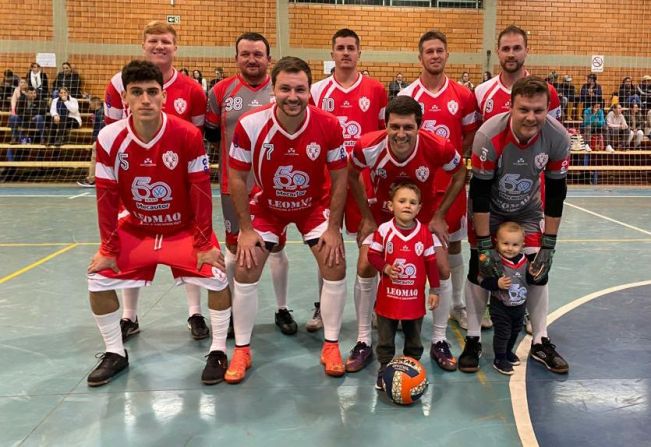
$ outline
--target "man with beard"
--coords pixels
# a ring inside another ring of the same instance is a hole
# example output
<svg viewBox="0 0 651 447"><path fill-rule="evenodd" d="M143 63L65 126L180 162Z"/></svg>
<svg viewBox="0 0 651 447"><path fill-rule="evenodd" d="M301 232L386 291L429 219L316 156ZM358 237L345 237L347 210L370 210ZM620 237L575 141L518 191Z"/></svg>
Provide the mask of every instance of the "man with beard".
<svg viewBox="0 0 651 447"><path fill-rule="evenodd" d="M230 193L228 178L228 154L237 122L243 114L255 108L268 104L273 98L271 80L267 71L271 59L269 42L262 34L248 31L237 38L235 60L240 72L217 83L210 91L208 97L208 108L206 116L206 139L215 144L219 143L220 152L220 189L227 248L225 252L226 270L231 290L235 269L235 257L239 232L239 223ZM297 332L297 325L287 307L287 292L288 260L282 243L270 253L270 268L277 304L277 311L275 315L275 322L283 334L292 335Z"/></svg>
<svg viewBox="0 0 651 447"><path fill-rule="evenodd" d="M423 120L421 128L449 140L461 157L470 150L475 131L478 127L480 118L472 92L467 88L449 79L444 72L449 55L447 47L447 37L441 31L431 30L422 35L419 42L419 60L422 66L421 76L398 94L412 97L419 102L423 110ZM466 235L466 213L467 205L465 189L461 189L457 195L452 206L445 216L449 234L448 246L436 247L440 281L439 306L432 311L433 319L433 329L430 356L443 370L454 371L457 367L456 360L451 353L446 337L448 317L455 319L462 328L467 329L466 310L462 298L464 280L463 259L461 252L461 241ZM435 174L434 189L437 205L440 204L451 179L451 175L442 169L438 169Z"/></svg>

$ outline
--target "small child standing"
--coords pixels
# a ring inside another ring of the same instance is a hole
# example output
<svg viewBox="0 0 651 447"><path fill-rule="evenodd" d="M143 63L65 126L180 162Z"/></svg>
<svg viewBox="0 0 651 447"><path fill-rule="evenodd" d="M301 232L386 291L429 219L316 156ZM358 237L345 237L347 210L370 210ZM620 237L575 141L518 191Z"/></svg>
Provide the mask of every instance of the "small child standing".
<svg viewBox="0 0 651 447"><path fill-rule="evenodd" d="M504 222L497 228L495 248L500 257L502 273L500 277L490 277L482 279L481 286L491 292L491 297L489 307L490 315L494 325L493 345L495 358L493 365L498 372L507 375L513 375L513 366L520 365L520 360L512 351L519 333L522 327L526 308L527 288L529 284L536 284L528 271L528 259L523 253L525 234L521 226L514 222Z"/></svg>
<svg viewBox="0 0 651 447"><path fill-rule="evenodd" d="M394 215L393 219L380 225L374 235L368 254L368 261L381 273L375 306L377 317L378 342L376 348L377 358L380 364L375 389L383 389L382 375L387 364L393 359L395 352L395 336L400 321L405 339L403 354L419 360L422 354L421 330L423 318L425 314L425 284L427 279L430 285L428 308L433 309L438 306L439 298L436 290L439 286L439 278L434 249L434 239L427 227L419 222L416 217L421 208L421 195L418 186L410 180L391 185L389 208Z"/></svg>

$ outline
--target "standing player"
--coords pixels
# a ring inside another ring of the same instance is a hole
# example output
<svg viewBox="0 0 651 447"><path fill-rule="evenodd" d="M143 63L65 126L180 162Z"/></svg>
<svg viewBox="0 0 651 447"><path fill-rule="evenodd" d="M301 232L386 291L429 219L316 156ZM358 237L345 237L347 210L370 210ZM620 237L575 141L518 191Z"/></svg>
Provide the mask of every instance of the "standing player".
<svg viewBox="0 0 651 447"><path fill-rule="evenodd" d="M448 238L445 216L464 185L466 171L459 154L454 146L449 140L420 128L422 121L422 106L409 96L398 96L387 105L386 112L387 130L367 133L357 143L350 159L349 176L349 183L359 205L363 218L358 235L358 241L361 245L357 268L358 276L371 279L377 273L368 260L367 256L371 239L366 237L381 224L391 219L389 191L392 183L408 179L417 184L422 194L422 208L418 217L440 240L435 245L447 244ZM369 207L364 197L363 186L359 179L359 172L366 168L370 169L373 191L377 200ZM435 174L440 168L451 175L451 179L441 200L437 203L434 190Z"/></svg>
<svg viewBox="0 0 651 447"><path fill-rule="evenodd" d="M258 33L249 32L239 36L235 45L236 52L235 59L240 72L217 83L210 91L208 97L208 109L206 115L206 138L213 143L219 143L220 151L220 188L222 208L226 233L227 250L225 258L230 287L233 288L232 280L235 269L235 256L239 231L239 224L231 196L228 181L228 155L235 127L240 116L254 108L268 104L273 98L271 81L267 71L271 59L270 46L266 38ZM287 307L287 294L288 260L285 252L282 248L283 244L270 253L270 268L278 309L275 315L275 322L283 334L290 335L297 333L297 325Z"/></svg>
<svg viewBox="0 0 651 447"><path fill-rule="evenodd" d="M132 61L122 70L123 99L130 109L130 117L107 126L100 132L97 142L97 165L96 180L98 217L101 240L100 250L93 256L88 272L91 308L106 346L102 361L89 375L87 381L90 386L102 386L128 366L128 356L121 337L119 305L115 289L146 286L152 282L158 264L170 265L177 284L190 283L208 289L213 338L202 380L205 384L214 384L223 380L227 364L225 351L228 323L230 316L230 296L224 271L223 257L212 229L212 202L208 159L204 150L201 133L195 126L161 111L167 96L163 88L163 76L158 67L148 61ZM121 205L130 213L125 218L117 219Z"/></svg>
<svg viewBox="0 0 651 447"><path fill-rule="evenodd" d="M177 36L176 31L170 24L154 21L147 24L144 29L142 46L145 60L151 62L159 68L163 74L164 83L163 87L167 96L164 111L192 123L201 130L203 126L206 108L206 95L199 84L176 70L173 65L175 55L177 50L176 41ZM122 98L124 87L120 73L115 73L105 91L105 123L109 124L126 117L129 113L128 106ZM201 311L201 289L193 284L185 284L188 307L188 326L194 339L203 339L210 335ZM123 341L140 331L137 313L139 288L128 288L123 290L123 312L121 323Z"/></svg>
<svg viewBox="0 0 651 447"><path fill-rule="evenodd" d="M472 158L473 176L470 183L469 202L473 227L469 228L469 239L472 247L468 279L473 282L473 288L478 287L477 276L500 276L491 237L501 222L512 221L520 224L525 232L525 252L532 261L530 271L537 285L532 285L528 291L527 307L531 315L534 334L530 353L531 357L543 363L547 369L557 373L568 373L568 363L557 353L547 334L546 319L548 308L547 274L550 268L567 189L566 181L570 152L570 138L562 124L548 115L550 92L546 82L537 77L526 77L517 81L512 88L512 107L510 112L498 115L485 122L478 131L474 140ZM473 372L478 370L481 351L480 332L471 333L471 328L477 328L487 300L485 294L471 294L467 296L469 312L469 329L464 350L459 360L459 370ZM541 190L541 172L544 176L546 196L543 204Z"/></svg>
<svg viewBox="0 0 651 447"><path fill-rule="evenodd" d="M423 120L422 129L436 134L449 140L462 157L469 152L475 132L479 125L478 111L472 92L465 87L449 79L444 72L449 55L446 34L433 30L422 34L419 43L419 60L422 66L420 77L399 93L413 98L420 103L423 110ZM467 204L465 188L461 188L446 216L449 235L447 251L444 246L437 249L437 261L439 266L440 284L439 306L433 310L433 329L430 356L442 369L450 371L456 370L456 360L452 355L446 337L448 317L455 319L462 328L467 329L467 318L462 296L464 282L463 259L461 252L461 242L466 234L466 216ZM437 203L441 201L452 177L440 168L435 174L435 190Z"/></svg>
<svg viewBox="0 0 651 447"><path fill-rule="evenodd" d="M333 34L331 56L335 63L333 75L314 84L311 89L311 96L316 106L337 116L341 125L346 149L349 155L362 134L385 128L384 115L387 97L384 87L380 82L357 71L357 66L361 53L359 36L352 30L343 28ZM354 297L358 328L357 342L346 361L346 372L355 372L364 368L372 358L371 318L376 288L376 277L366 278L356 276ZM351 234L357 233L362 218L354 198L349 191L344 212L346 229ZM368 199L371 193L369 171L365 170L362 174L366 181Z"/></svg>
<svg viewBox="0 0 651 447"><path fill-rule="evenodd" d="M232 197L240 222L233 300L234 307L235 351L225 378L229 383L237 383L243 380L251 362L250 342L258 305L258 282L265 262L271 249L280 242L280 237L291 222L295 224L316 258L324 283L321 298L325 340L320 357L327 375L340 376L345 373L338 342L346 296L345 265L341 224L346 191L346 157L340 125L335 117L309 104L311 77L310 67L303 60L293 57L284 57L274 66L271 76L276 103L255 110L243 116L236 127L230 151L229 168L229 180ZM249 204L247 178L252 170L255 181L254 193ZM324 195L323 186L328 170L331 180L331 192Z"/></svg>

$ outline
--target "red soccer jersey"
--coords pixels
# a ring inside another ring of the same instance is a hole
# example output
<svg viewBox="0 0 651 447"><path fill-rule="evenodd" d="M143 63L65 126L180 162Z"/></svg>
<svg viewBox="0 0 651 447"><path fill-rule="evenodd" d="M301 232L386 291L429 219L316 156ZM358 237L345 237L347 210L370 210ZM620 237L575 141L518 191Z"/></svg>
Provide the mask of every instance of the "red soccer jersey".
<svg viewBox="0 0 651 447"><path fill-rule="evenodd" d="M131 118L108 125L100 131L97 142L97 164L96 177L98 216L101 240L101 253L112 256L117 255L118 241L115 241L119 207L121 202L129 212L125 222L151 234L170 234L186 228L193 229L195 249L204 250L211 248L212 222L212 202L208 159L204 149L201 132L197 128L178 118L162 113L162 127L149 143L142 142L134 132Z"/></svg>
<svg viewBox="0 0 651 447"><path fill-rule="evenodd" d="M435 94L431 93L418 79L397 94L410 96L420 103L423 111L422 129L450 140L459 153L463 157L463 150L462 146L464 135L477 129L481 122L481 117L473 94L470 90L456 82L452 82L446 77L444 86ZM445 191L450 182L450 176L440 171L435 174L435 188L437 192Z"/></svg>
<svg viewBox="0 0 651 447"><path fill-rule="evenodd" d="M484 121L498 114L510 111L511 105L511 89L503 85L500 74L477 86L474 91L477 104ZM548 84L550 99L548 114L559 121L561 117L561 107L558 95L554 87L550 84ZM530 76L529 72L525 72L525 76Z"/></svg>
<svg viewBox="0 0 651 447"><path fill-rule="evenodd" d="M235 127L240 117L245 113L274 101L270 77L267 77L263 83L254 87L247 83L243 77L239 74L225 79L217 83L210 92L208 98L208 106L206 114L206 126L220 129L221 138L220 143L220 182L222 194L229 194L228 179L228 165L229 151Z"/></svg>
<svg viewBox="0 0 651 447"><path fill-rule="evenodd" d="M176 116L201 128L204 124L206 109L206 96L200 84L189 77L174 70L173 76L164 84L163 88L166 92L167 96L163 110L168 114ZM128 116L128 107L122 100L121 94L124 90L121 76L121 72L117 72L112 78L105 91L104 109L105 113L105 122L109 124Z"/></svg>
<svg viewBox="0 0 651 447"><path fill-rule="evenodd" d="M422 222L429 223L435 211L435 201L433 185L435 171L440 168L449 173L453 173L460 169L461 157L452 144L448 140L423 130L419 130L416 145L412 154L403 163L396 160L390 149L386 131L377 131L364 135L357 143L351 156L353 166L360 171L367 167L370 168L372 182L377 201L370 206L378 224L390 220L393 215L388 208L389 196L389 191L391 184L400 179L411 179L419 186L421 193L422 208L418 217Z"/></svg>
<svg viewBox="0 0 651 447"><path fill-rule="evenodd" d="M435 261L435 254L432 234L428 231L427 227L416 220L416 226L409 232L397 228L393 219L382 224L374 234L372 243L369 248L369 256L373 253L381 255L384 259L384 265L389 264L398 268L398 278L392 279L382 272L379 280L375 310L378 315L395 320L413 320L425 316L425 286L428 275L428 264ZM430 287L439 287L439 283L436 268L430 268L435 278L430 277Z"/></svg>
<svg viewBox="0 0 651 447"><path fill-rule="evenodd" d="M319 204L327 208L329 204L329 196L324 196L322 186L326 179L327 171L347 168L347 158L339 123L333 115L326 113L311 105L306 110L306 118L300 129L294 134L288 134L276 120L276 104L269 104L244 115L236 126L230 151L229 164L231 168L243 171L253 170L255 185L254 199L259 206L286 216L296 216L304 213Z"/></svg>
<svg viewBox="0 0 651 447"><path fill-rule="evenodd" d="M315 83L311 87L311 97L317 107L336 116L339 120L343 132L344 142L348 153L352 152L355 143L363 134L373 131L383 129L385 125L384 118L385 108L387 104L387 95L382 83L372 78L358 74L358 78L352 86L345 88L338 83L333 76L327 78Z"/></svg>

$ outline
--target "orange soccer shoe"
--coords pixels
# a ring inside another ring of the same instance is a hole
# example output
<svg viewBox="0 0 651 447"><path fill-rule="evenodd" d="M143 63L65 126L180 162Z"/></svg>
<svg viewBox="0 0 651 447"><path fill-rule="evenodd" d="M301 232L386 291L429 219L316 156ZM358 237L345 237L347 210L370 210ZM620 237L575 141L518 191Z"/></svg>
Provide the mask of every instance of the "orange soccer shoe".
<svg viewBox="0 0 651 447"><path fill-rule="evenodd" d="M228 383L235 384L242 382L246 375L246 370L250 368L252 364L252 359L249 345L245 347L235 347L231 361L223 379Z"/></svg>
<svg viewBox="0 0 651 447"><path fill-rule="evenodd" d="M341 355L338 342L329 342L325 341L322 348L320 361L324 366L324 370L327 375L335 377L343 376L345 372L345 367Z"/></svg>

